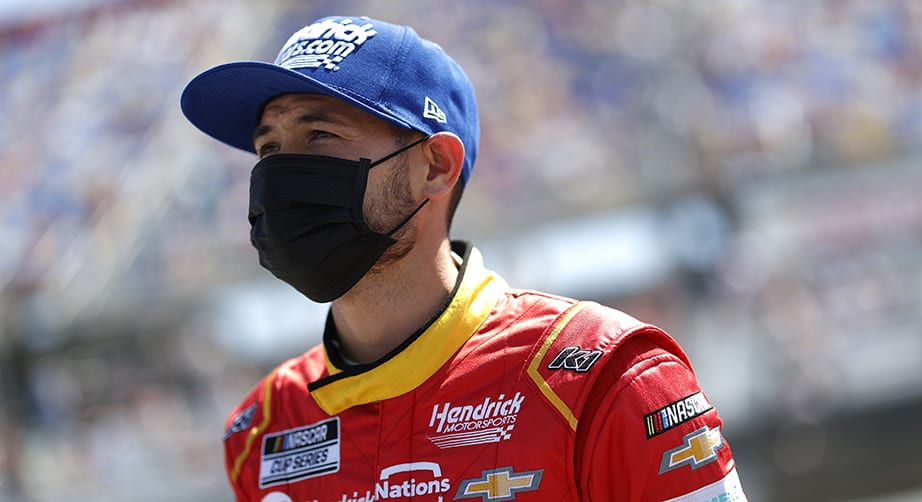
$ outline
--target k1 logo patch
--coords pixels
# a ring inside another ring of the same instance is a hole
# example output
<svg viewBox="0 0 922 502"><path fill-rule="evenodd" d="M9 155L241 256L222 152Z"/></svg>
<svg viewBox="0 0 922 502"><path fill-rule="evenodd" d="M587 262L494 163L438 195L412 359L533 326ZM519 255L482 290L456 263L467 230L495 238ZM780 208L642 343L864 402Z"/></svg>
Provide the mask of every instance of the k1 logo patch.
<svg viewBox="0 0 922 502"><path fill-rule="evenodd" d="M556 370L560 369L571 370L577 372L587 372L598 360L604 353L600 350L584 350L580 347L576 346L571 346L563 349L558 354L548 365L548 370Z"/></svg>

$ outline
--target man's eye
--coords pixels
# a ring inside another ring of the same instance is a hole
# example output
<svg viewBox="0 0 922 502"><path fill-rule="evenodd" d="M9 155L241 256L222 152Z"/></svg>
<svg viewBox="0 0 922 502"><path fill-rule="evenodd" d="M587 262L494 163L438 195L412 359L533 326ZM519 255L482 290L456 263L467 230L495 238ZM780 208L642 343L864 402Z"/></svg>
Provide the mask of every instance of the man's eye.
<svg viewBox="0 0 922 502"><path fill-rule="evenodd" d="M257 153L261 159L269 155L275 154L278 150L278 145L274 143L267 143L258 147Z"/></svg>
<svg viewBox="0 0 922 502"><path fill-rule="evenodd" d="M335 134L325 131L319 130L315 130L311 132L311 138L310 136L311 141L322 139L335 137Z"/></svg>

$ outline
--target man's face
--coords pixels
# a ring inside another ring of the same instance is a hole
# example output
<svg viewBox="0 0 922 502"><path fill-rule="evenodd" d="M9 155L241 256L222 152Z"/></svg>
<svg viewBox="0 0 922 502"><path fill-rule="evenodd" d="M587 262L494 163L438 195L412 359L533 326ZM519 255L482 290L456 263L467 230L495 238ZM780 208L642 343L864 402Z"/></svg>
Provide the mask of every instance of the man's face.
<svg viewBox="0 0 922 502"><path fill-rule="evenodd" d="M254 147L260 158L282 153L321 155L356 160L364 157L374 161L387 155L400 148L398 131L395 127L340 100L320 94L286 94L273 99L267 103L254 134ZM418 149L413 148L372 168L370 172L363 207L366 222L372 230L385 233L395 227L414 210L419 201L413 197L407 173L409 162L420 161ZM418 228L412 220L393 236L399 240L379 261L375 268L400 258L408 253L417 237Z"/></svg>

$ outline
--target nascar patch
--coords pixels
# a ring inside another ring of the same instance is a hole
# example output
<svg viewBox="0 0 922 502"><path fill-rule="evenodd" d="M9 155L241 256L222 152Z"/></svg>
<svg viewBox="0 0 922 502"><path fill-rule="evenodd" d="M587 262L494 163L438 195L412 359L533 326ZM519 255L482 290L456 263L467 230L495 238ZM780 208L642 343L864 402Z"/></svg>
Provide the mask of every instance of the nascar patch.
<svg viewBox="0 0 922 502"><path fill-rule="evenodd" d="M648 439L671 429L679 425L705 413L713 408L704 395L699 391L667 405L644 416L644 422Z"/></svg>
<svg viewBox="0 0 922 502"><path fill-rule="evenodd" d="M287 483L331 473L338 472L340 467L340 433L339 418L335 417L327 420L306 426L270 434L264 435L261 456L259 484L261 488Z"/></svg>

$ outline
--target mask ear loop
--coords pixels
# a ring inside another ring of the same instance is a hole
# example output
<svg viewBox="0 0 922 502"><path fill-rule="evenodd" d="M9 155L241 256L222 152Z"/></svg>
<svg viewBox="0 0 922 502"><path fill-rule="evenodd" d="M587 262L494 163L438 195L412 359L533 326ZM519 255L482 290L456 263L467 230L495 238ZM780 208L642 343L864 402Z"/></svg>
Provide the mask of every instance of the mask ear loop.
<svg viewBox="0 0 922 502"><path fill-rule="evenodd" d="M377 160L373 162L370 161L370 159L360 159L360 161L369 161L368 167L369 169L386 161L406 151L407 150L424 142L430 138L430 136L426 136L424 137Z"/></svg>
<svg viewBox="0 0 922 502"><path fill-rule="evenodd" d="M426 136L414 142L371 163L369 159L364 158L360 159L361 163L366 164L368 169L369 169L390 159L428 140L431 136ZM386 234L389 238L392 236L402 228L431 200L427 197L423 202L400 223L394 228Z"/></svg>
<svg viewBox="0 0 922 502"><path fill-rule="evenodd" d="M429 198L426 198L416 209L399 224L392 230L386 234L389 238L392 236L409 222L430 200Z"/></svg>

